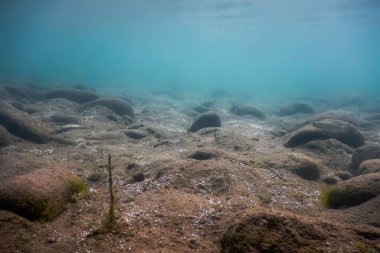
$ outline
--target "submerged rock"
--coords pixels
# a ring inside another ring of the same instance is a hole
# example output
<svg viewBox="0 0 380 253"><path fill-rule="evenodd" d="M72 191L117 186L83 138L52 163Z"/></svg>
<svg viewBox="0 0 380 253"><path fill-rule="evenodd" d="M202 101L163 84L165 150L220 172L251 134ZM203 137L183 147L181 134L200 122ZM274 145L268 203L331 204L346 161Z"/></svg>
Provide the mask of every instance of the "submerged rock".
<svg viewBox="0 0 380 253"><path fill-rule="evenodd" d="M142 139L148 136L148 135L145 131L137 129L130 129L125 131L125 135L133 139L138 139L136 140Z"/></svg>
<svg viewBox="0 0 380 253"><path fill-rule="evenodd" d="M335 177L336 176L342 180L344 181L349 179L353 178L353 176L350 172L344 171L339 171L335 173Z"/></svg>
<svg viewBox="0 0 380 253"><path fill-rule="evenodd" d="M29 219L34 220L38 220L49 221L55 218L63 211L66 204L71 198L73 194L83 191L85 187L84 183L75 175L60 168L43 168L26 174L14 177L0 185L0 209L11 211Z"/></svg>
<svg viewBox="0 0 380 253"><path fill-rule="evenodd" d="M167 138L170 134L170 133L163 129L155 126L148 123L137 123L130 125L125 132L126 135L131 138L136 139L142 139L149 136L153 137L159 140Z"/></svg>
<svg viewBox="0 0 380 253"><path fill-rule="evenodd" d="M281 213L264 210L265 211L252 211L246 214L234 224L230 225L220 238L221 252L226 253L230 253L234 252L245 253L276 252L280 253L293 252L326 252L318 249L322 248L329 236L329 230L324 230L324 224L320 222L318 223L296 215L288 213Z"/></svg>
<svg viewBox="0 0 380 253"><path fill-rule="evenodd" d="M289 160L289 162L286 166L288 169L297 175L305 179L310 180L318 180L320 175L320 166L311 160L306 158L297 157L293 157L294 159Z"/></svg>
<svg viewBox="0 0 380 253"><path fill-rule="evenodd" d="M208 160L217 158L220 155L218 151L216 150L214 150L203 148L195 151L188 156L189 158L197 160Z"/></svg>
<svg viewBox="0 0 380 253"><path fill-rule="evenodd" d="M380 120L380 113L374 113L369 115L365 118L367 121L376 121Z"/></svg>
<svg viewBox="0 0 380 253"><path fill-rule="evenodd" d="M307 143L304 146L307 150L312 152L314 156L319 158L325 165L332 169L345 170L350 166L351 162L351 156L354 151L354 149L343 143L335 139L329 139L325 140L314 140Z"/></svg>
<svg viewBox="0 0 380 253"><path fill-rule="evenodd" d="M63 98L81 104L83 104L89 102L98 98L97 94L93 92L88 90L84 90L69 88L55 88L51 90L49 90L46 94L46 99Z"/></svg>
<svg viewBox="0 0 380 253"><path fill-rule="evenodd" d="M10 145L14 143L15 141L15 140L14 136L7 131L4 127L0 125L0 147L2 147Z"/></svg>
<svg viewBox="0 0 380 253"><path fill-rule="evenodd" d="M332 176L327 176L329 177L325 177L323 180L323 182L324 182L329 185L333 185L337 183L339 181L336 177Z"/></svg>
<svg viewBox="0 0 380 253"><path fill-rule="evenodd" d="M367 130L376 130L380 129L380 120L375 120L366 122L360 124L360 127Z"/></svg>
<svg viewBox="0 0 380 253"><path fill-rule="evenodd" d="M315 161L308 157L302 154L298 153L286 153L271 157L270 160L266 161L267 165L276 169L284 169L292 172L302 178L309 180L318 180L320 176L321 172L321 168L319 164Z"/></svg>
<svg viewBox="0 0 380 253"><path fill-rule="evenodd" d="M371 160L367 160L361 163L358 169L359 173L362 174L366 174L380 172L380 159L369 159Z"/></svg>
<svg viewBox="0 0 380 253"><path fill-rule="evenodd" d="M2 102L0 104L0 124L4 126L10 133L23 139L38 143L47 143L49 140L50 129L46 126L40 121L18 110L12 106Z"/></svg>
<svg viewBox="0 0 380 253"><path fill-rule="evenodd" d="M221 120L219 116L214 112L208 112L199 116L193 123L188 130L188 132L195 132L203 128L212 127L221 127Z"/></svg>
<svg viewBox="0 0 380 253"><path fill-rule="evenodd" d="M45 99L45 95L46 91L44 87L41 87L37 85L30 84L26 84L24 85L18 85L17 88L33 100L36 101L40 101Z"/></svg>
<svg viewBox="0 0 380 253"><path fill-rule="evenodd" d="M296 114L304 113L314 113L314 110L309 104L300 102L298 103L292 103L285 106L281 108L278 114L281 116L288 116Z"/></svg>
<svg viewBox="0 0 380 253"><path fill-rule="evenodd" d="M324 154L331 155L331 152L335 152L340 154L344 153L349 154L351 154L355 151L351 147L335 139L331 138L332 139L320 140L314 140L309 142L305 144L305 147L311 150L318 151Z"/></svg>
<svg viewBox="0 0 380 253"><path fill-rule="evenodd" d="M285 126L285 129L289 132L291 132L301 128L304 126L309 125L314 122L316 122L326 120L337 120L346 122L357 127L358 127L358 123L354 120L350 114L341 112L342 111L332 111L328 112L314 115L301 120L300 122L292 122L289 126Z"/></svg>
<svg viewBox="0 0 380 253"><path fill-rule="evenodd" d="M204 113L208 111L210 111L210 109L205 107L201 105L200 105L193 107L193 110L200 113Z"/></svg>
<svg viewBox="0 0 380 253"><path fill-rule="evenodd" d="M34 102L34 100L26 93L17 87L11 86L3 86L3 87L7 92L9 94L14 97L19 98L20 98L29 102Z"/></svg>
<svg viewBox="0 0 380 253"><path fill-rule="evenodd" d="M266 117L265 113L260 110L256 108L251 106L244 105L242 106L233 106L230 110L230 112L236 115L242 116L245 115L250 115L255 117L261 120L265 120L266 118Z"/></svg>
<svg viewBox="0 0 380 253"><path fill-rule="evenodd" d="M351 165L353 169L358 169L359 165L363 162L367 160L380 158L380 145L376 145L372 144L373 145L366 145L355 150L353 154L352 159Z"/></svg>
<svg viewBox="0 0 380 253"><path fill-rule="evenodd" d="M125 100L117 98L100 98L95 100L94 100L83 105L83 109L90 107L100 105L98 106L102 106L106 107L111 110L117 114L121 116L126 115L132 117L134 117L134 112L132 106Z"/></svg>
<svg viewBox="0 0 380 253"><path fill-rule="evenodd" d="M332 208L348 207L355 206L374 198L380 194L380 173L370 173L372 174L361 175L350 179L340 183L330 188L326 188L321 192L321 196L322 204L327 207Z"/></svg>
<svg viewBox="0 0 380 253"><path fill-rule="evenodd" d="M324 140L328 139L333 138L354 148L361 147L364 143L364 137L361 133L358 128L351 124L347 122L339 120L329 119L325 119L307 125L284 136L284 146L289 148L294 147L305 144L313 140Z"/></svg>
<svg viewBox="0 0 380 253"><path fill-rule="evenodd" d="M79 122L79 117L76 116L63 113L57 113L51 116L50 115L50 120L57 123L68 124L78 124Z"/></svg>
<svg viewBox="0 0 380 253"><path fill-rule="evenodd" d="M24 110L24 106L21 102L15 101L13 101L9 103L11 104L11 105L17 109L21 111Z"/></svg>
<svg viewBox="0 0 380 253"><path fill-rule="evenodd" d="M128 136L130 138L138 140L142 139L148 136L148 135L145 131L136 129L130 129L132 130L128 130L124 132L126 136Z"/></svg>
<svg viewBox="0 0 380 253"><path fill-rule="evenodd" d="M132 176L132 182L141 182L145 180L145 174L143 172L139 172L135 174Z"/></svg>

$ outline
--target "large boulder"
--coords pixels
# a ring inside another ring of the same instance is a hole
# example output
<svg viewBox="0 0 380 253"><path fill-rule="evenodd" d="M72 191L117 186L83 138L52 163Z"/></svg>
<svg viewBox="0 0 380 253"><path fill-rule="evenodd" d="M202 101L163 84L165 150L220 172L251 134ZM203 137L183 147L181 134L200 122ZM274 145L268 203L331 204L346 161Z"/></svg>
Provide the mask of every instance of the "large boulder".
<svg viewBox="0 0 380 253"><path fill-rule="evenodd" d="M294 131L288 134L283 137L284 141L284 146L290 148L305 144L313 140L324 140L328 139L333 138L354 148L361 147L364 143L364 137L356 126L344 121L333 119L324 119L324 120L313 122Z"/></svg>
<svg viewBox="0 0 380 253"><path fill-rule="evenodd" d="M286 105L280 109L279 113L277 113L281 116L288 116L296 114L304 113L313 113L314 111L312 107L309 104L301 102L297 102L299 103L293 103Z"/></svg>
<svg viewBox="0 0 380 253"><path fill-rule="evenodd" d="M380 193L380 172L362 175L361 175L339 183L333 187L327 188L321 191L321 199L323 206L330 208L350 207L353 206L358 205L371 199L377 197Z"/></svg>
<svg viewBox="0 0 380 253"><path fill-rule="evenodd" d="M130 103L129 103L125 100L117 98L101 98L94 100L83 105L84 109L89 107L96 106L102 106L106 107L111 110L117 114L122 116L124 115L132 117L134 117L134 112L132 107Z"/></svg>
<svg viewBox="0 0 380 253"><path fill-rule="evenodd" d="M10 133L23 139L38 143L46 143L49 141L49 137L50 129L40 121L18 110L12 106L6 103L0 102L0 124L4 126Z"/></svg>
<svg viewBox="0 0 380 253"><path fill-rule="evenodd" d="M352 159L351 165L353 169L357 169L361 163L367 160L380 158L380 145L372 144L370 145L366 145L355 150L353 154Z"/></svg>
<svg viewBox="0 0 380 253"><path fill-rule="evenodd" d="M242 116L246 115L250 115L255 117L261 120L265 120L266 118L266 117L265 113L258 109L254 107L246 105L242 105L244 106L232 106L234 107L230 108L230 112L236 115Z"/></svg>
<svg viewBox="0 0 380 253"><path fill-rule="evenodd" d="M205 113L200 115L193 123L188 130L188 132L195 132L203 128L212 127L221 127L221 120L219 116L219 115L214 112L207 112Z"/></svg>
<svg viewBox="0 0 380 253"><path fill-rule="evenodd" d="M0 185L0 209L10 211L32 220L38 220L49 221L54 219L63 211L66 204L71 198L73 194L83 191L85 187L84 183L75 175L60 168L42 168L29 173L11 178Z"/></svg>
<svg viewBox="0 0 380 253"><path fill-rule="evenodd" d="M88 90L84 90L68 88L56 88L49 90L46 94L46 98L49 99L60 98L64 98L71 101L81 104L83 104L89 102L98 98L97 94L93 92Z"/></svg>
<svg viewBox="0 0 380 253"><path fill-rule="evenodd" d="M371 160L367 160L361 163L358 170L360 174L366 174L380 172L380 159L369 159Z"/></svg>

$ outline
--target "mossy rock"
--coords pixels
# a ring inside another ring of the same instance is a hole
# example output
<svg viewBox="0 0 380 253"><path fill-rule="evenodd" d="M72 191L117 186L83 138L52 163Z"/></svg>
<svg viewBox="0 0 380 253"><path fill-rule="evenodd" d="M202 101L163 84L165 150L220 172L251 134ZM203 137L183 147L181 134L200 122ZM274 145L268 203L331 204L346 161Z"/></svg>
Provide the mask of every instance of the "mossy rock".
<svg viewBox="0 0 380 253"><path fill-rule="evenodd" d="M75 175L64 170L63 168L54 167L52 168L43 168L20 176L16 176L5 182L0 187L0 209L7 210L29 219L33 220L50 221L56 218L64 209L67 202L71 200L72 196L76 193L80 193L86 189L86 185Z"/></svg>
<svg viewBox="0 0 380 253"><path fill-rule="evenodd" d="M378 196L380 193L380 172L358 176L350 179L339 183L333 186L329 186L321 190L320 197L321 201L321 205L326 208L334 208L349 207L358 205Z"/></svg>

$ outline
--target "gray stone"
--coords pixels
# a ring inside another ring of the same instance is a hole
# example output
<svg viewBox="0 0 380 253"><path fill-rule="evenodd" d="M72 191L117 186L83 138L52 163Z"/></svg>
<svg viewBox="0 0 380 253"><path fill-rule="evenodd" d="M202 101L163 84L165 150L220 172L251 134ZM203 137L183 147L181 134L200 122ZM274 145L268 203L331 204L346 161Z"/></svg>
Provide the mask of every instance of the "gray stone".
<svg viewBox="0 0 380 253"><path fill-rule="evenodd" d="M364 137L356 126L344 121L331 119L325 119L320 121L314 122L292 132L284 136L284 146L289 148L294 147L305 144L313 140L324 140L328 139L333 138L354 148L361 147L364 143Z"/></svg>
<svg viewBox="0 0 380 253"><path fill-rule="evenodd" d="M23 139L38 143L48 143L51 131L47 126L40 121L18 110L12 106L8 104L1 102L0 105L0 124L4 126L10 133Z"/></svg>
<svg viewBox="0 0 380 253"><path fill-rule="evenodd" d="M208 112L199 116L193 123L188 130L188 132L195 132L203 128L212 127L221 127L221 120L219 116L216 113L212 112Z"/></svg>
<svg viewBox="0 0 380 253"><path fill-rule="evenodd" d="M57 88L49 90L46 94L46 99L63 98L81 104L83 104L89 102L98 98L97 94L93 92L88 90L84 90L68 88Z"/></svg>

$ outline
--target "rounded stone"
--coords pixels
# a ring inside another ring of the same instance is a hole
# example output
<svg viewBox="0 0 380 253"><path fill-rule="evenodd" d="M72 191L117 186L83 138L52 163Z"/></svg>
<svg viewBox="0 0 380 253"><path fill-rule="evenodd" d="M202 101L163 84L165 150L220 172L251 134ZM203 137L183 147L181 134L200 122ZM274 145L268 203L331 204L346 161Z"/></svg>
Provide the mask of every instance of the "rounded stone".
<svg viewBox="0 0 380 253"><path fill-rule="evenodd" d="M198 117L193 123L188 130L188 132L195 132L203 128L212 127L220 127L222 126L220 117L214 112L206 112Z"/></svg>

